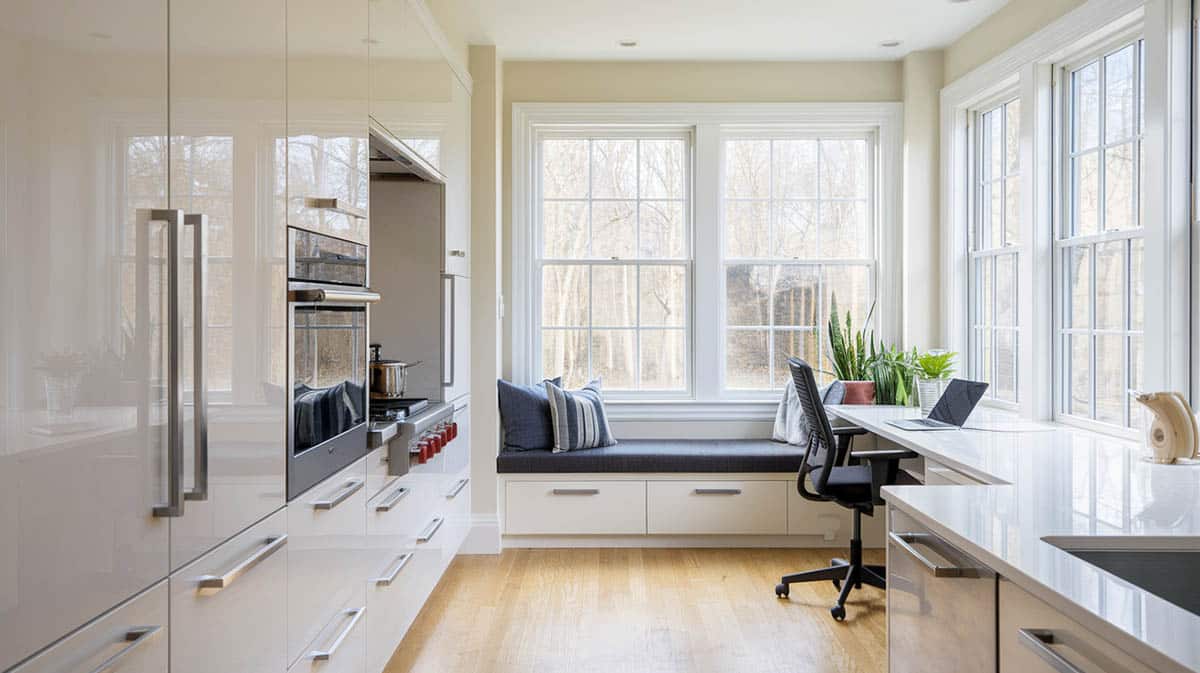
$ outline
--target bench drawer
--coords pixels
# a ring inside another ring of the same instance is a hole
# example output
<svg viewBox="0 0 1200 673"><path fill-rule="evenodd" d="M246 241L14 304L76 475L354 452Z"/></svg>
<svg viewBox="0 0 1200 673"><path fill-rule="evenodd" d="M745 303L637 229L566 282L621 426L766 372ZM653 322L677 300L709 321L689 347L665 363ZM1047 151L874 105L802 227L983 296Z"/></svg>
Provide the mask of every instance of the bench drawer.
<svg viewBox="0 0 1200 673"><path fill-rule="evenodd" d="M646 481L633 481L559 482L542 481L530 482L508 482L506 486L505 534L646 534Z"/></svg>
<svg viewBox="0 0 1200 673"><path fill-rule="evenodd" d="M787 481L652 481L647 483L647 525L649 534L742 534L779 535L787 533Z"/></svg>

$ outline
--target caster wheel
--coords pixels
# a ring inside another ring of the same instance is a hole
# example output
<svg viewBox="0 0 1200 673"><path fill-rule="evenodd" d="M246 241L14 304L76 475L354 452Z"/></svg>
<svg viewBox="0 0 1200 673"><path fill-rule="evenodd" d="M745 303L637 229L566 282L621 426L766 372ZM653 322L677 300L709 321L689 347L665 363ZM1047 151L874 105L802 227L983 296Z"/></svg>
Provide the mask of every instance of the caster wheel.
<svg viewBox="0 0 1200 673"><path fill-rule="evenodd" d="M788 598L790 591L788 585L780 583L776 585L775 592L778 598Z"/></svg>
<svg viewBox="0 0 1200 673"><path fill-rule="evenodd" d="M845 608L840 605L834 605L830 610L831 615L835 620L839 622L844 621L846 616Z"/></svg>

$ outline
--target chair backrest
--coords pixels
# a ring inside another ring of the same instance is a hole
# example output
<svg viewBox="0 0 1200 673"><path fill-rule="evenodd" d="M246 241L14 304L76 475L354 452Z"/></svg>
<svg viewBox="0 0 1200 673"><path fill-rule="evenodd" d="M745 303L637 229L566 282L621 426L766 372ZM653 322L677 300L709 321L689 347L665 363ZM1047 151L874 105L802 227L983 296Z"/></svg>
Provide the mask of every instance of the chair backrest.
<svg viewBox="0 0 1200 673"><path fill-rule="evenodd" d="M817 495L823 495L832 469L837 461L837 443L824 408L823 402L811 366L802 359L791 357L788 361L794 384L809 431L809 440L799 477L802 494L805 490L803 486L804 477L808 477Z"/></svg>

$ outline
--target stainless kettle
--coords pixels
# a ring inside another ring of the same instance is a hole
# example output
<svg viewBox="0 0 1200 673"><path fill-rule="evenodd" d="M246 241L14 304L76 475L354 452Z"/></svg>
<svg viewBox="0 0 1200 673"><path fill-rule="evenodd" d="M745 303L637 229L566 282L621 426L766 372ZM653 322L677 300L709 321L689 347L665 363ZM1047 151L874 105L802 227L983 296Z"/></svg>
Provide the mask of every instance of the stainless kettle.
<svg viewBox="0 0 1200 673"><path fill-rule="evenodd" d="M371 352L370 369L370 392L372 397L378 399L395 399L404 397L407 383L407 373L409 368L419 365L421 361L409 363L404 361L380 358L381 344L376 343L369 346Z"/></svg>

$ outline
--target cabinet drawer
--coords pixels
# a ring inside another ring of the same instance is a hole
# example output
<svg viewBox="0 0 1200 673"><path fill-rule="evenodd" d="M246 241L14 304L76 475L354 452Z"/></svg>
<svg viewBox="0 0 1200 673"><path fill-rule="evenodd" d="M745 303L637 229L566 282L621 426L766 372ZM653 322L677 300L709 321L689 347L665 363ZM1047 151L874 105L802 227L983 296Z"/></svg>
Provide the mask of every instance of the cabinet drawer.
<svg viewBox="0 0 1200 673"><path fill-rule="evenodd" d="M323 624L313 641L309 643L298 660L288 669L288 673L365 673L366 635L369 616L365 601L365 586L359 582L347 597L345 602L329 611L324 617Z"/></svg>
<svg viewBox="0 0 1200 673"><path fill-rule="evenodd" d="M506 484L505 534L644 534L646 530L646 481L598 481L594 482L510 482Z"/></svg>
<svg viewBox="0 0 1200 673"><path fill-rule="evenodd" d="M168 669L168 586L165 580L109 612L9 673L59 673L63 671L85 671L98 670L104 662L111 660L113 666L104 670L108 673L166 673Z"/></svg>
<svg viewBox="0 0 1200 673"><path fill-rule="evenodd" d="M926 459L925 463L924 480L925 485L980 485L984 483L930 459Z"/></svg>
<svg viewBox="0 0 1200 673"><path fill-rule="evenodd" d="M371 499L393 483L394 478L388 474L388 447L386 444L369 453L365 458L367 472L365 489L367 499Z"/></svg>
<svg viewBox="0 0 1200 673"><path fill-rule="evenodd" d="M787 534L787 482L779 481L652 481L647 483L647 527L650 534Z"/></svg>
<svg viewBox="0 0 1200 673"><path fill-rule="evenodd" d="M385 555L376 555L375 577L368 579L366 586L367 607L370 618L366 623L366 673L381 673L440 578L441 550L410 547L393 549Z"/></svg>
<svg viewBox="0 0 1200 673"><path fill-rule="evenodd" d="M170 579L171 603L171 669L173 673L206 673L213 671L256 673L283 672L287 669L286 646L287 604L286 600L287 558L286 513L282 510L219 546L193 563L175 572Z"/></svg>
<svg viewBox="0 0 1200 673"><path fill-rule="evenodd" d="M1155 673L1152 669L1141 663L1051 606L1009 581L1001 578L999 586L999 673L1055 673L1059 670L1047 662L1046 658L1057 655L1079 669L1091 673ZM1028 636L1022 633L1022 628L1030 632Z"/></svg>
<svg viewBox="0 0 1200 673"><path fill-rule="evenodd" d="M459 549L469 533L471 522L471 490L469 476L469 469L465 468L450 481L450 486L441 494L442 508L446 522L446 529L442 545L444 563L448 565L457 554Z"/></svg>
<svg viewBox="0 0 1200 673"><path fill-rule="evenodd" d="M287 519L289 536L287 593L288 597L288 662L295 662L326 626L336 610L344 606L353 592L362 590L362 580L367 577L366 510L366 467L364 458L318 485L287 505Z"/></svg>

